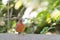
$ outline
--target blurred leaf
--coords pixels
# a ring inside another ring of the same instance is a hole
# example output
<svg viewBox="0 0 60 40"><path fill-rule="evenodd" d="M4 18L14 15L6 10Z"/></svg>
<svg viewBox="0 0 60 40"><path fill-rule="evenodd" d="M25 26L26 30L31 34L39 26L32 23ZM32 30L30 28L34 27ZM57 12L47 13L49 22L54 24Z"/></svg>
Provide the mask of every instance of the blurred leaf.
<svg viewBox="0 0 60 40"><path fill-rule="evenodd" d="M50 23L51 21L50 17L50 13L47 11L43 11L39 13L36 18L39 20L40 20L40 24L42 25L46 25L46 22Z"/></svg>
<svg viewBox="0 0 60 40"><path fill-rule="evenodd" d="M6 27L4 26L0 26L0 33L4 33L5 30L6 32Z"/></svg>
<svg viewBox="0 0 60 40"><path fill-rule="evenodd" d="M27 0L27 2L33 1L31 0Z"/></svg>
<svg viewBox="0 0 60 40"><path fill-rule="evenodd" d="M60 20L59 18L56 22L56 24L59 24L60 26Z"/></svg>
<svg viewBox="0 0 60 40"><path fill-rule="evenodd" d="M29 34L32 33L34 33L34 31L33 27L27 27L25 32Z"/></svg>
<svg viewBox="0 0 60 40"><path fill-rule="evenodd" d="M47 10L45 11L41 11L43 12L38 13L37 18L41 18L39 17L45 18L48 12Z"/></svg>
<svg viewBox="0 0 60 40"><path fill-rule="evenodd" d="M55 8L60 1L60 0L51 0L51 1L48 8L49 9L51 10Z"/></svg>
<svg viewBox="0 0 60 40"><path fill-rule="evenodd" d="M22 5L23 4L22 1L17 1L15 5L15 9L19 9Z"/></svg>
<svg viewBox="0 0 60 40"><path fill-rule="evenodd" d="M46 16L46 21L49 23L51 23L51 14L49 12Z"/></svg>
<svg viewBox="0 0 60 40"><path fill-rule="evenodd" d="M60 6L59 6L57 8L60 12Z"/></svg>
<svg viewBox="0 0 60 40"><path fill-rule="evenodd" d="M42 31L41 30L40 34L46 34L48 31L48 27L44 27Z"/></svg>
<svg viewBox="0 0 60 40"><path fill-rule="evenodd" d="M56 9L52 12L51 17L53 20L54 21L58 20L59 19L60 19L59 15L60 17L60 11Z"/></svg>
<svg viewBox="0 0 60 40"><path fill-rule="evenodd" d="M41 30L40 34L45 34L50 30L56 27L44 27L42 31Z"/></svg>
<svg viewBox="0 0 60 40"><path fill-rule="evenodd" d="M13 21L12 27L16 27L16 21Z"/></svg>
<svg viewBox="0 0 60 40"><path fill-rule="evenodd" d="M16 21L14 19L12 22L11 20L11 24L12 28L15 28L16 26Z"/></svg>
<svg viewBox="0 0 60 40"><path fill-rule="evenodd" d="M0 17L4 16L2 15L4 14L0 13Z"/></svg>

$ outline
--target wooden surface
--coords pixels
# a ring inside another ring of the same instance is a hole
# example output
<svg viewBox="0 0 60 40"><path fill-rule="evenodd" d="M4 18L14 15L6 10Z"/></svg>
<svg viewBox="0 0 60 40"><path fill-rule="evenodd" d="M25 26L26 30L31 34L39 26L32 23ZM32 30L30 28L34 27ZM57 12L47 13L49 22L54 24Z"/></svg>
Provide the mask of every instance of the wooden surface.
<svg viewBox="0 0 60 40"><path fill-rule="evenodd" d="M21 34L17 35L19 34L0 34L0 40L60 40L60 35L46 35L34 34L27 34L23 35Z"/></svg>

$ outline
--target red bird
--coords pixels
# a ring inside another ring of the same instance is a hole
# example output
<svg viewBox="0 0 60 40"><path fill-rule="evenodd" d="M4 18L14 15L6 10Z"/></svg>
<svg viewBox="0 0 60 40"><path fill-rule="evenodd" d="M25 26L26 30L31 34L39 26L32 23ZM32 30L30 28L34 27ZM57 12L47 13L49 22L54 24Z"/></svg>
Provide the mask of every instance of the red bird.
<svg viewBox="0 0 60 40"><path fill-rule="evenodd" d="M24 25L22 21L23 20L19 20L17 24L16 25L16 31L19 33L23 33L25 29Z"/></svg>

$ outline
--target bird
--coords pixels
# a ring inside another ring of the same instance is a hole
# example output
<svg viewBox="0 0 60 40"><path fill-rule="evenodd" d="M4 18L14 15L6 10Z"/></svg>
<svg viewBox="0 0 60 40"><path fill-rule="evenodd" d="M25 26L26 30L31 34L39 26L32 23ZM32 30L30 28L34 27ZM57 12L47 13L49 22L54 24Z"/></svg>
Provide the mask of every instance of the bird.
<svg viewBox="0 0 60 40"><path fill-rule="evenodd" d="M19 33L17 34L24 33L25 28L23 23L22 20L23 19L19 19L17 24L16 25L16 31Z"/></svg>

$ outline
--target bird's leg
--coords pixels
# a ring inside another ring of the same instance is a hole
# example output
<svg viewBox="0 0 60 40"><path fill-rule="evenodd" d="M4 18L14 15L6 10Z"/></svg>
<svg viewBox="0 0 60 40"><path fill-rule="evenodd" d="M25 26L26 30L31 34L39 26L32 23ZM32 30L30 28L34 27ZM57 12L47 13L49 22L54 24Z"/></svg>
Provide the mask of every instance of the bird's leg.
<svg viewBox="0 0 60 40"><path fill-rule="evenodd" d="M18 32L18 34L21 34L21 32Z"/></svg>
<svg viewBox="0 0 60 40"><path fill-rule="evenodd" d="M26 35L25 34L27 33L22 32L18 32L18 34Z"/></svg>

